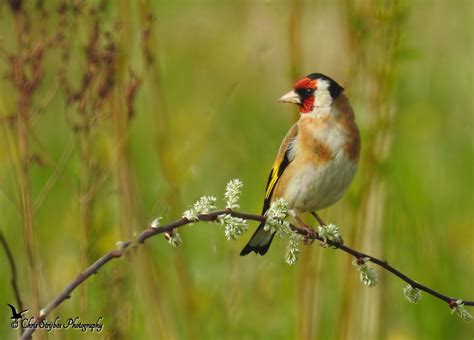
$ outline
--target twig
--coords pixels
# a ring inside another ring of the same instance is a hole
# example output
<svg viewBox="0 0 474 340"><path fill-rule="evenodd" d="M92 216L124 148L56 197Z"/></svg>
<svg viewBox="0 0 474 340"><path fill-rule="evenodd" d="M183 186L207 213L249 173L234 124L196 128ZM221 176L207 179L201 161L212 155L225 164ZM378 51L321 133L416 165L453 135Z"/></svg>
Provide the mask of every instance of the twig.
<svg viewBox="0 0 474 340"><path fill-rule="evenodd" d="M4 236L2 232L0 232L0 240L2 244L6 254L10 268L11 272L11 278L10 282L15 296L16 304L21 312L22 309L23 311L23 304L20 295L17 280L17 274L16 267L13 255Z"/></svg>
<svg viewBox="0 0 474 340"><path fill-rule="evenodd" d="M45 307L41 310L39 315L35 317L35 323L40 323L54 310L63 302L70 297L72 292L82 283L94 274L96 274L100 268L112 260L123 256L126 250L131 247L138 247L148 239L156 235L166 233L170 234L173 230L195 222L185 218L181 218L166 225L157 228L151 227L141 232L134 241L130 240L118 243L118 248L109 252L103 256L81 273L58 295ZM388 264L388 262L367 254L363 253L341 243L334 242L325 239L312 230L295 226L296 225L290 224L290 228L294 231L308 238L324 242L353 256L357 259L368 258L370 262L374 263L390 272L413 287L425 292L443 301L447 302L450 307L455 306L458 299L447 296L415 281L392 266ZM228 209L224 209L198 215L198 220L205 222L213 222L217 220L220 215L228 214L248 220L262 222L267 220L265 216L239 212ZM22 334L22 339L29 339L36 328L29 328ZM462 299L462 303L466 306L474 306L474 301L470 301Z"/></svg>

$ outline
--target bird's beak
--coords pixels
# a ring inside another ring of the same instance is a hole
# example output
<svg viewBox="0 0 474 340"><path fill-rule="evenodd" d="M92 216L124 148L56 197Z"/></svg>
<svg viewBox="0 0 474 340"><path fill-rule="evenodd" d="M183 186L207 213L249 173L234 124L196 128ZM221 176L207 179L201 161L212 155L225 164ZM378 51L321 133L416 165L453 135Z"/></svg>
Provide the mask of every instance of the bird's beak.
<svg viewBox="0 0 474 340"><path fill-rule="evenodd" d="M299 95L293 90L290 91L277 100L279 102L293 103L297 104L301 104L301 99Z"/></svg>

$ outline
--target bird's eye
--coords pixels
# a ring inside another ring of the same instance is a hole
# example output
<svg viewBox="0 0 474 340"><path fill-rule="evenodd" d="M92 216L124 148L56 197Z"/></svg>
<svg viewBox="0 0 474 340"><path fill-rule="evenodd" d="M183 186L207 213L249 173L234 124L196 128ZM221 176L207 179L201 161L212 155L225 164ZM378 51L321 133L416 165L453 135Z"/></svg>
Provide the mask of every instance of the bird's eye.
<svg viewBox="0 0 474 340"><path fill-rule="evenodd" d="M309 95L313 93L313 90L311 88L307 88L306 90L305 88L305 93Z"/></svg>

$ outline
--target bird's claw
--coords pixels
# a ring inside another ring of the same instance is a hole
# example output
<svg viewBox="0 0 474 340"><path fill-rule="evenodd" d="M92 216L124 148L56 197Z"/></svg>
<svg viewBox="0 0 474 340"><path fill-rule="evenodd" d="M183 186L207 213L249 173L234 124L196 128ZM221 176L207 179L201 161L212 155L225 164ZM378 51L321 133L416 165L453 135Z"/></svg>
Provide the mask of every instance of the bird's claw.
<svg viewBox="0 0 474 340"><path fill-rule="evenodd" d="M306 245L311 245L313 242L314 244L315 236L315 231L312 227L308 226L305 226L306 233L303 237L303 243Z"/></svg>
<svg viewBox="0 0 474 340"><path fill-rule="evenodd" d="M326 240L324 240L320 241L320 246L326 248L338 249L340 246L344 244L343 238L340 235L339 238L337 241L329 242Z"/></svg>

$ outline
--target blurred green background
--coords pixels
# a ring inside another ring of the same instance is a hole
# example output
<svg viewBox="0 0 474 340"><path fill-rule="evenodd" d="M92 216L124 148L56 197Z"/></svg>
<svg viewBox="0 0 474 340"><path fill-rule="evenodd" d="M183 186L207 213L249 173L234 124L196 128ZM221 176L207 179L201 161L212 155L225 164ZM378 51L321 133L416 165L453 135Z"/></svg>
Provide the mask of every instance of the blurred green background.
<svg viewBox="0 0 474 340"><path fill-rule="evenodd" d="M275 99L288 91L296 80L311 72L325 73L344 85L352 102L362 134L362 162L352 188L339 204L321 213L326 220L338 224L347 245L385 259L421 283L457 298L474 299L473 187L474 181L473 96L474 4L471 0L443 1L216 1L39 1L0 0L0 229L15 256L21 298L31 317L94 260L144 228L157 216L163 216L163 222L174 220L203 193L221 197L228 179L240 178L244 183L241 211L260 213L266 179L281 140L297 116L296 108L277 104ZM36 332L35 337L59 339L94 338L226 339L251 338L348 339L471 339L474 326L451 314L447 304L426 295L418 305L412 305L402 296L403 282L377 269L380 282L374 289L363 286L348 254L316 246L303 247L300 261L291 267L284 263L285 243L278 239L265 257L237 255L251 233L234 242L226 241L221 226L199 224L181 229L184 245L174 249L159 235L125 257L111 263L75 291L48 319L79 316L86 323L103 316L105 328L100 335L75 331ZM3 249L0 254L0 303L17 303L10 282L10 267ZM10 309L1 306L0 338L13 338L20 333L10 328Z"/></svg>

